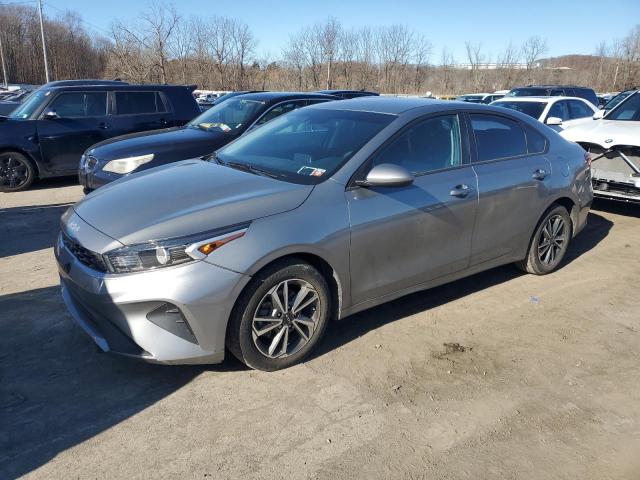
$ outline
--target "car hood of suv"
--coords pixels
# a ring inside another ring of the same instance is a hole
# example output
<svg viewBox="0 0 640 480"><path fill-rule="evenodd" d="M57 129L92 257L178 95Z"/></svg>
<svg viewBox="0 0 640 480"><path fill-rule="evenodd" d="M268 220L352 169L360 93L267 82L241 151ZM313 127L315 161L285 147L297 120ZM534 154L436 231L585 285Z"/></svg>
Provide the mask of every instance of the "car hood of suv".
<svg viewBox="0 0 640 480"><path fill-rule="evenodd" d="M245 222L295 209L304 202L312 190L313 186L290 183L242 171L200 160L187 160L129 176L97 190L73 207L76 213L87 223L108 236L126 245L194 234Z"/></svg>
<svg viewBox="0 0 640 480"><path fill-rule="evenodd" d="M559 133L566 139L576 142L597 144L603 148L610 148L619 145L631 145L640 146L640 122L636 121L629 121L609 120L604 119L600 120L596 120L569 127Z"/></svg>
<svg viewBox="0 0 640 480"><path fill-rule="evenodd" d="M202 156L212 152L234 139L233 135L216 130L206 131L198 128L188 127L178 127L176 128L166 129L136 133L113 138L99 143L92 148L90 152L101 162L122 158L150 154L154 154L154 160L145 166L148 168L166 163Z"/></svg>

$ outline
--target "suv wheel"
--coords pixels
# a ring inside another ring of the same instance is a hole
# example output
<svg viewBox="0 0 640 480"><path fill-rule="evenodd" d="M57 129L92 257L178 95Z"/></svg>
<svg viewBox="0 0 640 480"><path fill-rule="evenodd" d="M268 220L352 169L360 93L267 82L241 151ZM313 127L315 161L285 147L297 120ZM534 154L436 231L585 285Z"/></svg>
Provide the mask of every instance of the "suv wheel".
<svg viewBox="0 0 640 480"><path fill-rule="evenodd" d="M33 164L22 154L15 152L5 152L0 154L0 192L13 192L27 189L34 181L36 174Z"/></svg>
<svg viewBox="0 0 640 480"><path fill-rule="evenodd" d="M300 362L314 349L324 333L331 310L330 306L331 298L328 285L324 278L314 267L300 260L294 259L271 266L255 277L239 299L230 320L227 331L227 347L237 358L250 367L261 370L272 371L288 367Z"/></svg>
<svg viewBox="0 0 640 480"><path fill-rule="evenodd" d="M529 273L540 275L548 274L556 270L562 261L566 253L571 237L572 228L570 216L565 207L558 205L548 210L539 223L534 234L530 244L527 256L524 260L516 264L519 268Z"/></svg>

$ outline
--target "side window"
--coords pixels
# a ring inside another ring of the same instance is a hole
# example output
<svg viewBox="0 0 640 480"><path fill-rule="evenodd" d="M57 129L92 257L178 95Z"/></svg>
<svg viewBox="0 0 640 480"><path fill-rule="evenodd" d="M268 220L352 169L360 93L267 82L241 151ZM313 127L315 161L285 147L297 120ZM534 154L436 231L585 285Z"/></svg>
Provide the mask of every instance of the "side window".
<svg viewBox="0 0 640 480"><path fill-rule="evenodd" d="M571 114L571 119L583 118L592 116L594 112L588 107L585 103L578 100L569 100L569 107Z"/></svg>
<svg viewBox="0 0 640 480"><path fill-rule="evenodd" d="M564 90L558 89L554 89L550 91L549 96L564 96L565 94Z"/></svg>
<svg viewBox="0 0 640 480"><path fill-rule="evenodd" d="M277 105L266 112L258 121L256 125L261 125L279 116L294 110L306 106L306 100L297 100L295 101L288 102Z"/></svg>
<svg viewBox="0 0 640 480"><path fill-rule="evenodd" d="M116 111L118 115L143 114L165 112L166 109L158 92L142 91L131 92L121 91L115 91Z"/></svg>
<svg viewBox="0 0 640 480"><path fill-rule="evenodd" d="M399 165L405 168L413 174L417 174L462 165L460 129L458 115L446 115L427 119L411 127L385 147L374 159L373 164L378 165L387 163Z"/></svg>
<svg viewBox="0 0 640 480"><path fill-rule="evenodd" d="M552 117L556 117L562 119L563 121L571 119L570 118L567 102L565 101L558 101L553 104L548 113L547 118Z"/></svg>
<svg viewBox="0 0 640 480"><path fill-rule="evenodd" d="M543 153L546 147L547 140L543 135L533 128L527 125L525 128L526 134L528 154L536 154Z"/></svg>
<svg viewBox="0 0 640 480"><path fill-rule="evenodd" d="M102 116L106 115L107 109L107 96L106 92L69 92L58 95L52 102L46 110L54 110L60 118L73 118Z"/></svg>
<svg viewBox="0 0 640 480"><path fill-rule="evenodd" d="M476 144L478 157L477 161L484 161L517 156L528 154L526 137L523 128L516 122L506 118L491 115L471 114L471 122Z"/></svg>

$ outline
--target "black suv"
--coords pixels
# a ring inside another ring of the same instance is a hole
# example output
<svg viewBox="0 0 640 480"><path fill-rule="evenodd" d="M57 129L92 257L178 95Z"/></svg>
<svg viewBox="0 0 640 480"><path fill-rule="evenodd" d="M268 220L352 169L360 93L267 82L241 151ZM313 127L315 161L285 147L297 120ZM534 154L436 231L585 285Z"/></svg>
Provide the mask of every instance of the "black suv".
<svg viewBox="0 0 640 480"><path fill-rule="evenodd" d="M570 85L529 85L525 87L517 87L510 90L505 97L537 96L565 96L582 98L590 102L596 107L598 104L598 99L596 93L592 88Z"/></svg>
<svg viewBox="0 0 640 480"><path fill-rule="evenodd" d="M92 145L109 138L126 134L183 125L200 113L192 93L194 86L150 85L132 85L116 81L64 81L50 83L33 92L26 100L7 117L0 117L0 191L16 191L28 188L36 178L72 175L77 172L78 163L84 151Z"/></svg>
<svg viewBox="0 0 640 480"><path fill-rule="evenodd" d="M338 99L338 97L316 93L292 92L262 92L237 95L213 106L191 121L185 127L143 133L110 139L93 146L83 157L80 163L78 172L80 181L86 193L126 175L169 163L210 154L245 133L283 114L309 105Z"/></svg>

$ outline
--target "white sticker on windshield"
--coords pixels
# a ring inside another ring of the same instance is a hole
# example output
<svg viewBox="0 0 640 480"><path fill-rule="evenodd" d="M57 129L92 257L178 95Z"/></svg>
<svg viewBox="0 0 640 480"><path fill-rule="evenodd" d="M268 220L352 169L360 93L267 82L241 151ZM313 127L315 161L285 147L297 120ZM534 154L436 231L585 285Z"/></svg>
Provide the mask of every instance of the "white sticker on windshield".
<svg viewBox="0 0 640 480"><path fill-rule="evenodd" d="M326 171L325 169L316 168L312 167L304 166L297 171L298 174L310 176L314 176L319 177L323 175Z"/></svg>

